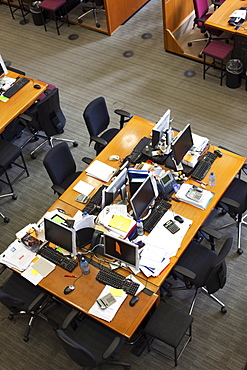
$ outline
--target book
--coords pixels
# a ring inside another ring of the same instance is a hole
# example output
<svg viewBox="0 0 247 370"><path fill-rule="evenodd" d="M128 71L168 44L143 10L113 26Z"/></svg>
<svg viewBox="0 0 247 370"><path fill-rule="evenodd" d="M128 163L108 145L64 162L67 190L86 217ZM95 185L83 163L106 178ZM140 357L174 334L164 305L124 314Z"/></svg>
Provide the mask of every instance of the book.
<svg viewBox="0 0 247 370"><path fill-rule="evenodd" d="M121 231L125 233L127 233L129 230L132 223L132 220L123 216L124 215L119 215L113 214L108 225L109 226L113 228Z"/></svg>

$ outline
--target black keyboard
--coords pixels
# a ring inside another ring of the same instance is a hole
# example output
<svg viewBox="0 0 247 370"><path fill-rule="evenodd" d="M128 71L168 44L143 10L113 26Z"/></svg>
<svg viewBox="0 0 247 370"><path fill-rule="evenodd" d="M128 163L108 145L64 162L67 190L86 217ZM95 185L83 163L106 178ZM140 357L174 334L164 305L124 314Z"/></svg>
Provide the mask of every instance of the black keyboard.
<svg viewBox="0 0 247 370"><path fill-rule="evenodd" d="M3 93L3 96L10 98L16 93L31 80L27 79L29 78L22 77L16 81L13 86L11 86L8 90Z"/></svg>
<svg viewBox="0 0 247 370"><path fill-rule="evenodd" d="M204 178L209 171L213 163L217 157L217 156L215 153L211 152L208 151L199 162L195 168L191 176L193 178L200 181L201 180Z"/></svg>
<svg viewBox="0 0 247 370"><path fill-rule="evenodd" d="M39 251L38 253L43 257L50 261L59 266L70 272L72 272L75 267L77 266L78 262L71 258L72 257L65 256L58 252L48 246L43 246Z"/></svg>
<svg viewBox="0 0 247 370"><path fill-rule="evenodd" d="M130 162L134 164L138 162L140 159L142 155L142 152L145 147L150 144L151 140L151 139L147 137L143 137L135 147L129 155L125 158L123 162L125 162L125 160L129 160Z"/></svg>
<svg viewBox="0 0 247 370"><path fill-rule="evenodd" d="M106 185L102 185L96 192L92 197L87 205L83 208L82 212L86 212L89 214L97 215L99 214L101 210L102 196L102 192L105 187L106 189Z"/></svg>
<svg viewBox="0 0 247 370"><path fill-rule="evenodd" d="M98 273L96 277L96 281L97 280L101 283L112 286L114 288L119 289L123 289L126 293L134 296L139 288L140 284L137 283L132 281L133 280L128 279L114 271L113 271L108 268L101 266L101 268Z"/></svg>
<svg viewBox="0 0 247 370"><path fill-rule="evenodd" d="M171 206L172 205L162 198L160 198L160 199L156 201L154 208L153 208L151 213L148 217L148 218L143 220L143 224L144 230L150 233L163 216Z"/></svg>

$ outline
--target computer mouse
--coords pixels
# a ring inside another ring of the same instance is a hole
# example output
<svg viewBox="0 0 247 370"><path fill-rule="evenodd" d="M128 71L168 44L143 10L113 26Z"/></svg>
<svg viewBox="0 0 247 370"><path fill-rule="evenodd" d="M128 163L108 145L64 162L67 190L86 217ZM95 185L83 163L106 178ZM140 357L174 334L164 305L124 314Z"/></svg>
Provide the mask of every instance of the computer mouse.
<svg viewBox="0 0 247 370"><path fill-rule="evenodd" d="M129 304L132 308L133 307L139 299L139 297L137 296L133 296L130 301Z"/></svg>
<svg viewBox="0 0 247 370"><path fill-rule="evenodd" d="M37 84L36 83L33 87L37 89L41 89L41 86Z"/></svg>
<svg viewBox="0 0 247 370"><path fill-rule="evenodd" d="M111 155L109 158L109 160L113 161L117 161L121 158L117 155Z"/></svg>
<svg viewBox="0 0 247 370"><path fill-rule="evenodd" d="M69 293L75 289L75 286L74 285L71 285L67 286L64 290L64 294L68 294Z"/></svg>
<svg viewBox="0 0 247 370"><path fill-rule="evenodd" d="M182 217L178 215L174 216L174 219L180 223L183 223L184 221Z"/></svg>
<svg viewBox="0 0 247 370"><path fill-rule="evenodd" d="M219 150L214 150L214 152L218 157L222 157L223 155L223 153Z"/></svg>

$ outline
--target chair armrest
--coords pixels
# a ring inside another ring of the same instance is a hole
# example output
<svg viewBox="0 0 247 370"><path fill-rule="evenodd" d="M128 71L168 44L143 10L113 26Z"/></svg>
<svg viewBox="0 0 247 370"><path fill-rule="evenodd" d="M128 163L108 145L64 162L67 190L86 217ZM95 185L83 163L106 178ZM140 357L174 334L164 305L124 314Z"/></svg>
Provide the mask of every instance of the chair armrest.
<svg viewBox="0 0 247 370"><path fill-rule="evenodd" d="M77 309L72 309L66 317L63 322L61 328L64 330L68 327L73 320L79 315L80 311L76 310Z"/></svg>
<svg viewBox="0 0 247 370"><path fill-rule="evenodd" d="M196 21L199 22L205 23L207 19L203 18L197 18Z"/></svg>
<svg viewBox="0 0 247 370"><path fill-rule="evenodd" d="M214 6L218 7L222 5L222 2L218 1L216 1L212 3Z"/></svg>
<svg viewBox="0 0 247 370"><path fill-rule="evenodd" d="M245 163L242 168L243 172L247 175L247 163Z"/></svg>
<svg viewBox="0 0 247 370"><path fill-rule="evenodd" d="M122 129L124 124L125 123L129 121L133 116L133 115L126 111L121 109L117 109L113 112L116 113L118 115L120 115L120 129Z"/></svg>
<svg viewBox="0 0 247 370"><path fill-rule="evenodd" d="M108 142L102 138L95 136L91 136L90 139L92 141L94 141L105 146L109 143Z"/></svg>
<svg viewBox="0 0 247 370"><path fill-rule="evenodd" d="M240 204L238 202L226 197L222 197L220 200L219 204L223 203L228 206L232 206L232 207L236 208L240 207Z"/></svg>
<svg viewBox="0 0 247 370"><path fill-rule="evenodd" d="M0 263L0 276L7 268L7 266L3 264Z"/></svg>
<svg viewBox="0 0 247 370"><path fill-rule="evenodd" d="M62 195L65 190L65 189L58 185L52 185L51 187L54 191L54 192L59 194L59 196Z"/></svg>
<svg viewBox="0 0 247 370"><path fill-rule="evenodd" d="M111 344L110 345L104 353L102 357L105 359L109 358L116 350L119 344L121 339L119 338L121 337L115 337Z"/></svg>
<svg viewBox="0 0 247 370"><path fill-rule="evenodd" d="M89 165L89 164L94 160L88 157L83 157L82 160L83 162Z"/></svg>
<svg viewBox="0 0 247 370"><path fill-rule="evenodd" d="M173 272L174 271L184 276L189 278L190 279L195 279L196 275L195 273L188 269L184 267L177 265L176 264L173 268Z"/></svg>
<svg viewBox="0 0 247 370"><path fill-rule="evenodd" d="M19 119L24 120L26 122L30 122L34 119L32 117L26 114L20 114L19 117Z"/></svg>
<svg viewBox="0 0 247 370"><path fill-rule="evenodd" d="M42 307L40 307L41 302L43 302L47 296L47 294L45 291L41 293L35 298L37 299L34 299L28 307L27 310L28 312L35 311L36 311L36 308L38 308L42 309Z"/></svg>
<svg viewBox="0 0 247 370"><path fill-rule="evenodd" d="M203 226L200 228L200 232L201 231L216 239L220 239L222 236L217 230L210 228L212 227L207 226Z"/></svg>

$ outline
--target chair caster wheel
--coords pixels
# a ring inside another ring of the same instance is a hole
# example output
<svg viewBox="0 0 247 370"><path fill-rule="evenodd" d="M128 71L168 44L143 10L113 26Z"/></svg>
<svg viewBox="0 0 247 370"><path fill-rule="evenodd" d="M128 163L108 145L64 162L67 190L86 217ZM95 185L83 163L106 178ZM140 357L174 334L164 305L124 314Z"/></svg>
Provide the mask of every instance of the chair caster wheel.
<svg viewBox="0 0 247 370"><path fill-rule="evenodd" d="M37 155L36 157L36 154L32 153L34 154L31 154L31 158L34 159L36 159Z"/></svg>
<svg viewBox="0 0 247 370"><path fill-rule="evenodd" d="M26 335L23 339L24 342L28 342L29 341L29 337L27 336L26 338Z"/></svg>
<svg viewBox="0 0 247 370"><path fill-rule="evenodd" d="M8 217L4 217L4 221L5 223L9 223L10 219Z"/></svg>
<svg viewBox="0 0 247 370"><path fill-rule="evenodd" d="M239 255L243 254L243 249L239 248L238 248L237 252Z"/></svg>
<svg viewBox="0 0 247 370"><path fill-rule="evenodd" d="M202 58L202 54L198 54L198 57L201 58Z"/></svg>
<svg viewBox="0 0 247 370"><path fill-rule="evenodd" d="M14 316L10 314L9 313L8 318L9 320L13 320Z"/></svg>
<svg viewBox="0 0 247 370"><path fill-rule="evenodd" d="M77 147L78 146L78 142L74 141L73 143L73 147Z"/></svg>
<svg viewBox="0 0 247 370"><path fill-rule="evenodd" d="M224 307L222 307L221 310L222 314L226 314L227 313L227 309Z"/></svg>
<svg viewBox="0 0 247 370"><path fill-rule="evenodd" d="M98 23L96 23L96 27L99 28L100 28L100 24Z"/></svg>
<svg viewBox="0 0 247 370"><path fill-rule="evenodd" d="M187 46L188 45L190 48L192 46L192 42L188 42Z"/></svg>
<svg viewBox="0 0 247 370"><path fill-rule="evenodd" d="M80 23L81 25L82 21L81 18L80 20L79 18L78 23Z"/></svg>
<svg viewBox="0 0 247 370"><path fill-rule="evenodd" d="M167 292L167 297L172 297L172 292L170 291Z"/></svg>
<svg viewBox="0 0 247 370"><path fill-rule="evenodd" d="M15 194L13 194L12 197L13 200L15 200L19 197Z"/></svg>

